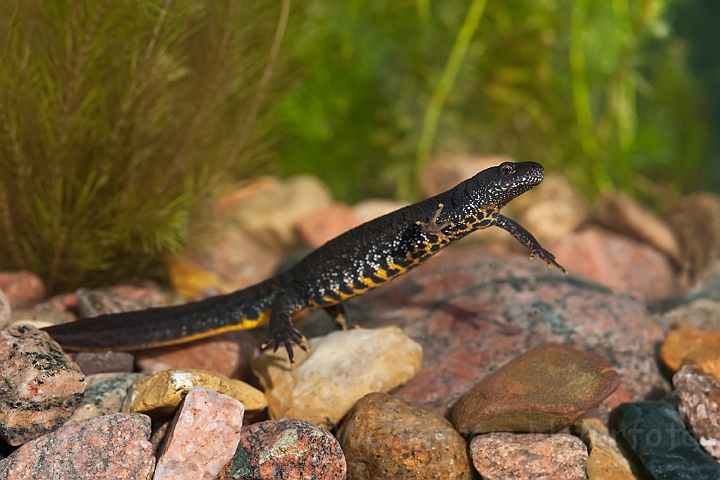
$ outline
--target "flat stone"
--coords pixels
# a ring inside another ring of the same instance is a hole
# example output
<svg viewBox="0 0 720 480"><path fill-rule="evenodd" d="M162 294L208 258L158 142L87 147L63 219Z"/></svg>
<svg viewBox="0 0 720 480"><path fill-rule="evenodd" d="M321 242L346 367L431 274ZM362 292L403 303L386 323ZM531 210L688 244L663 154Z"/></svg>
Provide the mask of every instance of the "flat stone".
<svg viewBox="0 0 720 480"><path fill-rule="evenodd" d="M29 271L24 270L11 272L5 271L0 273L0 288L6 296L12 309L18 309L29 308L37 304L45 297L46 289L44 284L39 276Z"/></svg>
<svg viewBox="0 0 720 480"><path fill-rule="evenodd" d="M720 380L720 331L707 331L688 326L685 326L671 332L667 335L660 352L661 361L673 372L677 372L683 365L697 365L703 373L715 376Z"/></svg>
<svg viewBox="0 0 720 480"><path fill-rule="evenodd" d="M268 405L263 393L242 381L231 379L211 372L186 369L167 370L152 376L138 379L133 385L123 406L123 411L129 412L146 413L155 419L161 419L171 417L187 393L195 386L201 386L219 393L228 395L243 403L246 412L256 413L262 410Z"/></svg>
<svg viewBox="0 0 720 480"><path fill-rule="evenodd" d="M243 405L233 398L201 387L194 387L187 394L168 432L166 441L159 455L153 480L177 479L184 480L213 479L233 456L239 443L244 411Z"/></svg>
<svg viewBox="0 0 720 480"><path fill-rule="evenodd" d="M345 204L339 202L335 202L323 208L314 211L304 217L297 222L296 228L304 244L314 248L318 247L341 234L363 223L351 207Z"/></svg>
<svg viewBox="0 0 720 480"><path fill-rule="evenodd" d="M375 330L357 329L334 332L325 336L310 339L308 346L311 354L307 354L296 348L296 366L291 369L285 351L265 353L260 356L253 367L267 395L270 418L290 417L308 421L330 429L348 412L355 402L370 392L389 392L411 379L419 369L422 362L422 349L416 342L406 336L395 326Z"/></svg>
<svg viewBox="0 0 720 480"><path fill-rule="evenodd" d="M338 442L328 431L310 423L294 419L284 419L260 422L242 428L239 445L233 457L216 478L218 480L240 480L309 479L338 480L345 480L347 472L345 458Z"/></svg>
<svg viewBox="0 0 720 480"><path fill-rule="evenodd" d="M473 434L502 431L525 432L557 432L589 410L595 407L619 386L619 377L608 360L597 354L580 350L570 346L550 343L537 347L514 359L484 379L460 399L453 411L453 424L461 434Z"/></svg>
<svg viewBox="0 0 720 480"><path fill-rule="evenodd" d="M0 433L10 445L19 445L52 431L62 425L82 399L86 384L85 378L79 368L46 333L31 327L17 326L0 332L0 381L4 387L0 391Z"/></svg>
<svg viewBox="0 0 720 480"><path fill-rule="evenodd" d="M682 198L668 209L665 219L670 226L679 243L682 261L690 266L698 277L702 278L714 265L720 258L720 196L706 192L696 192Z"/></svg>
<svg viewBox="0 0 720 480"><path fill-rule="evenodd" d="M697 367L684 367L673 376L673 383L678 400L678 410L685 423L689 425L693 434L706 451L716 459L720 459L720 382L714 376L704 375Z"/></svg>
<svg viewBox="0 0 720 480"><path fill-rule="evenodd" d="M11 317L11 309L9 301L7 297L0 288L0 330L4 329L10 323Z"/></svg>
<svg viewBox="0 0 720 480"><path fill-rule="evenodd" d="M582 418L573 423L574 433L586 443L589 449L589 455L586 470L588 480L637 480L628 461L623 455L619 448L615 439L611 436L607 427L599 418Z"/></svg>
<svg viewBox="0 0 720 480"><path fill-rule="evenodd" d="M155 461L150 444L147 439L150 433L150 420L146 415L132 414L115 414L95 418L67 426L23 445L4 460L0 461L0 478L11 480L48 479L148 479L152 474Z"/></svg>
<svg viewBox="0 0 720 480"><path fill-rule="evenodd" d="M337 436L346 457L349 478L360 480L365 479L369 480L390 478L417 479L440 478L450 480L471 479L471 471L466 442L453 428L450 422L438 415L384 393L370 393L359 400L350 411L340 427Z"/></svg>
<svg viewBox="0 0 720 480"><path fill-rule="evenodd" d="M588 457L587 451L581 440L574 436L563 434L550 435L542 434L526 434L493 433L477 436L471 441L470 450L473 464L484 480L529 480L533 479L572 480L586 480L585 469Z"/></svg>
<svg viewBox="0 0 720 480"><path fill-rule="evenodd" d="M117 413L121 412L123 403L134 381L143 376L137 373L101 373L86 376L87 385L82 401L72 415L66 422L66 424L76 422L97 416Z"/></svg>
<svg viewBox="0 0 720 480"><path fill-rule="evenodd" d="M176 300L170 292L164 291L149 282L147 287L141 287L129 285L120 285L106 288L90 289L78 289L76 293L77 297L77 307L81 318L94 317L99 315L140 310L149 308L166 306L174 304Z"/></svg>
<svg viewBox="0 0 720 480"><path fill-rule="evenodd" d="M654 480L683 480L716 479L720 478L720 465L704 452L702 448L686 428L678 412L666 402L643 402L639 403L626 403L619 406L616 412L619 429L626 444L639 458Z"/></svg>
<svg viewBox="0 0 720 480"><path fill-rule="evenodd" d="M680 249L676 237L668 224L647 207L619 190L613 190L601 194L594 207L594 217L597 222L607 229L627 235L652 246L659 251L665 253L676 265L680 265Z"/></svg>
<svg viewBox="0 0 720 480"><path fill-rule="evenodd" d="M645 303L649 303L666 297L675 292L675 274L670 262L664 254L650 246L628 237L596 228L589 228L551 243L546 246L560 261L565 268L574 275L580 275L609 287L619 293L629 293Z"/></svg>
<svg viewBox="0 0 720 480"><path fill-rule="evenodd" d="M184 344L140 351L136 352L137 364L144 373L153 374L169 368L178 369L190 369L211 371L232 378L249 379L251 361L258 352L258 343L246 332L229 332L224 334ZM158 363L163 365L161 369L157 370Z"/></svg>
<svg viewBox="0 0 720 480"><path fill-rule="evenodd" d="M134 356L128 352L115 352L109 351L107 352L81 352L76 354L74 359L76 363L81 369L84 374L88 375L102 373L128 373L133 371L134 363Z"/></svg>

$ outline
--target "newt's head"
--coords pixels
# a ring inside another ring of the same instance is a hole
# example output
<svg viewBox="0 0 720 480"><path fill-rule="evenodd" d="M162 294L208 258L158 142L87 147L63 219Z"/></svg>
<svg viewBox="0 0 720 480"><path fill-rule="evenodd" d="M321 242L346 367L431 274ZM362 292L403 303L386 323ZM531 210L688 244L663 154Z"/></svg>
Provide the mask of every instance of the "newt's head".
<svg viewBox="0 0 720 480"><path fill-rule="evenodd" d="M504 162L498 166L492 167L482 171L466 181L465 189L466 195L470 196L475 207L481 209L494 207L500 209L513 199L541 183L544 176L544 170L541 164L533 162L522 162L518 163Z"/></svg>

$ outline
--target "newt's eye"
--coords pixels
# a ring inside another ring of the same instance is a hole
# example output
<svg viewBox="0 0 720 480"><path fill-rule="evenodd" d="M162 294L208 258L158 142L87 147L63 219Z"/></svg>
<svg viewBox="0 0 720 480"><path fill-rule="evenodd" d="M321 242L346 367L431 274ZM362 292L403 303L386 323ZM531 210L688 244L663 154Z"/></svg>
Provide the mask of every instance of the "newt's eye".
<svg viewBox="0 0 720 480"><path fill-rule="evenodd" d="M511 175L515 173L515 166L514 164L509 162L504 162L506 163L502 163L499 167L499 171L502 176L507 176Z"/></svg>

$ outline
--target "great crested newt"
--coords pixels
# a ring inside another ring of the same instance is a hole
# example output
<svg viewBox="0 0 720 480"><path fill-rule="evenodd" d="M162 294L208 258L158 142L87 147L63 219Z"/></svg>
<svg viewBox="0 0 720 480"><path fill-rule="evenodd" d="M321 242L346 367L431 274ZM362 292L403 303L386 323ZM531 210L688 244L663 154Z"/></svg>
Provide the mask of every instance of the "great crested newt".
<svg viewBox="0 0 720 480"><path fill-rule="evenodd" d="M476 230L496 226L506 230L530 250L530 259L537 255L550 267L554 265L564 272L551 253L544 249L531 234L516 222L500 214L500 210L512 199L533 188L543 180L544 168L535 162L506 163L484 170L446 192L397 210L356 227L327 242L287 270L270 279L236 292L182 305L104 315L44 328L64 348L77 351L136 350L183 343L233 330L251 329L269 323L269 335L262 348L285 346L291 364L294 360L293 343L306 351L305 338L292 324L292 315L303 310L324 308L343 329L347 328L342 302L380 286L423 262L450 244Z"/></svg>

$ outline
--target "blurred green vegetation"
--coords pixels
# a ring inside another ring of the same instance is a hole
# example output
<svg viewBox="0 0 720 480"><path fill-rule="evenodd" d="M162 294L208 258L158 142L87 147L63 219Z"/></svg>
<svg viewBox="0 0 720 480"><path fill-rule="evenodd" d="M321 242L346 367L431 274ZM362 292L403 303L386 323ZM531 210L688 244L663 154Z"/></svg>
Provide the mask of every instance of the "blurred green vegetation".
<svg viewBox="0 0 720 480"><path fill-rule="evenodd" d="M699 163L708 150L710 132L699 82L687 67L687 43L673 36L665 11L672 0L612 0L486 2L440 114L436 133L429 140L423 126L439 82L448 71L448 60L459 33L479 1L376 0L340 2L317 0L303 3L288 37L287 52L299 74L272 109L283 122L280 159L286 173L313 173L328 182L336 196L350 202L372 195L417 198L414 180L426 159L422 147L431 144L430 153L510 154L519 160L537 160L551 170L564 172L589 197L615 186L661 207L670 197L697 184Z"/></svg>
<svg viewBox="0 0 720 480"><path fill-rule="evenodd" d="M131 2L55 0L51 1L7 0L0 3L0 246L0 269L30 269L44 277L51 292L81 285L93 285L136 274L158 272L162 256L177 249L188 239L192 213L205 204L230 170L239 176L248 175L264 158L262 135L250 135L254 124L266 132L271 127L262 112L263 96L270 90L269 67L273 66L289 14L289 2L222 0L139 0Z"/></svg>

